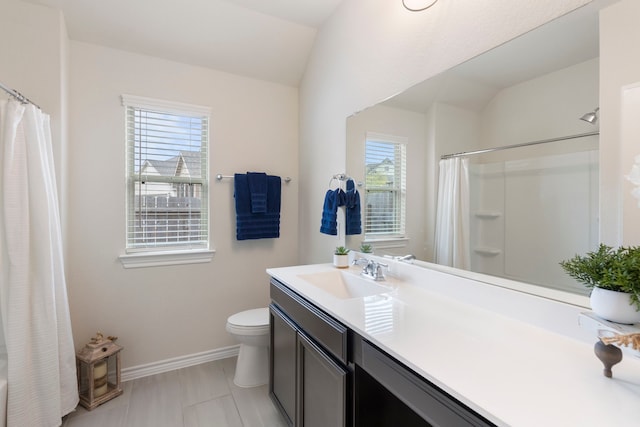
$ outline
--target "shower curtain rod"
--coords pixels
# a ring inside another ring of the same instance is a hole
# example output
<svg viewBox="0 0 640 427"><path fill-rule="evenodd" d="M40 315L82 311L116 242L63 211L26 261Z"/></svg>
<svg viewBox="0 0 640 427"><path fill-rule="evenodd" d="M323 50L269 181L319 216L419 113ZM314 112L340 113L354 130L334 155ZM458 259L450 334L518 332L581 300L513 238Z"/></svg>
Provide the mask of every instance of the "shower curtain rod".
<svg viewBox="0 0 640 427"><path fill-rule="evenodd" d="M23 95L19 92L9 88L2 83L0 81L0 89L2 89L10 95L20 102L24 104L29 103L40 109L40 107L32 101Z"/></svg>
<svg viewBox="0 0 640 427"><path fill-rule="evenodd" d="M534 145L573 139L590 136L599 135L599 131L594 131L596 132L591 132L560 137L542 140L511 145L491 148L473 151L464 152L449 154L442 155L440 159L444 159L481 154L497 151Z"/></svg>

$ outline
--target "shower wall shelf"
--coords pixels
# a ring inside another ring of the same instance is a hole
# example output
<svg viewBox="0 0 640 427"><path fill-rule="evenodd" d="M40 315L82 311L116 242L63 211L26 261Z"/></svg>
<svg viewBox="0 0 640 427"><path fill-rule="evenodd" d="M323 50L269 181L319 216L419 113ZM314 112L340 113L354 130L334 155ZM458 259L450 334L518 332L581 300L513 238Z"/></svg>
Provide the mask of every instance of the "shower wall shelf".
<svg viewBox="0 0 640 427"><path fill-rule="evenodd" d="M495 219L501 216L502 214L501 212L491 211L479 211L474 214L477 218L484 219Z"/></svg>
<svg viewBox="0 0 640 427"><path fill-rule="evenodd" d="M499 249L487 247L479 247L474 249L474 252L480 255L489 257L493 257L501 254L503 252Z"/></svg>

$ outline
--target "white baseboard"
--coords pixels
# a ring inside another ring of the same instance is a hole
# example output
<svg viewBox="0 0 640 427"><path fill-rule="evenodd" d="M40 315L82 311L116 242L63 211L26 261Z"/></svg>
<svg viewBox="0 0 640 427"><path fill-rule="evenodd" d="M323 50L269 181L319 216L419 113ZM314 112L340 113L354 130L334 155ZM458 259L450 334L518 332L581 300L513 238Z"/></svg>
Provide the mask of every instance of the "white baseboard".
<svg viewBox="0 0 640 427"><path fill-rule="evenodd" d="M130 367L121 370L121 380L124 382L152 375L179 369L208 362L237 356L239 351L239 345L231 346L202 352L159 361L148 364Z"/></svg>

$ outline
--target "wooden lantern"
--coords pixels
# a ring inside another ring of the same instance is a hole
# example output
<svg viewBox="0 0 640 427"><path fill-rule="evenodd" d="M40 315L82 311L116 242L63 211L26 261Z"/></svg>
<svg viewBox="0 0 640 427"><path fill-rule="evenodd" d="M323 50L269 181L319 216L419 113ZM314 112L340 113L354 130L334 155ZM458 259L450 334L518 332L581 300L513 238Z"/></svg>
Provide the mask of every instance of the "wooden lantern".
<svg viewBox="0 0 640 427"><path fill-rule="evenodd" d="M80 403L84 407L91 410L103 403L123 393L121 382L121 369L120 352L123 348L113 342L118 338L110 336L106 338L99 331L85 347L76 354L77 373Z"/></svg>

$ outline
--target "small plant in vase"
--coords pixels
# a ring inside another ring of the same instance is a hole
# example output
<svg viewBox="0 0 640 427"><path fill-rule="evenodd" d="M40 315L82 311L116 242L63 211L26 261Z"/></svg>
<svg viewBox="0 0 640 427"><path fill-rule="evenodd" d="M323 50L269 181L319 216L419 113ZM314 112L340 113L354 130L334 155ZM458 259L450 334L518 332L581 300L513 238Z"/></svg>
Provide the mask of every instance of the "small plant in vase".
<svg viewBox="0 0 640 427"><path fill-rule="evenodd" d="M360 247L360 252L369 254L373 253L373 249L372 245L362 243Z"/></svg>
<svg viewBox="0 0 640 427"><path fill-rule="evenodd" d="M605 319L618 323L630 324L640 322L640 247L622 247L614 248L601 243L597 251L589 252L583 256L579 255L559 263L566 273L592 290L590 299L591 307L595 314Z"/></svg>
<svg viewBox="0 0 640 427"><path fill-rule="evenodd" d="M333 263L335 267L341 268L345 268L349 266L349 254L350 250L343 246L339 246L335 248L333 259Z"/></svg>

